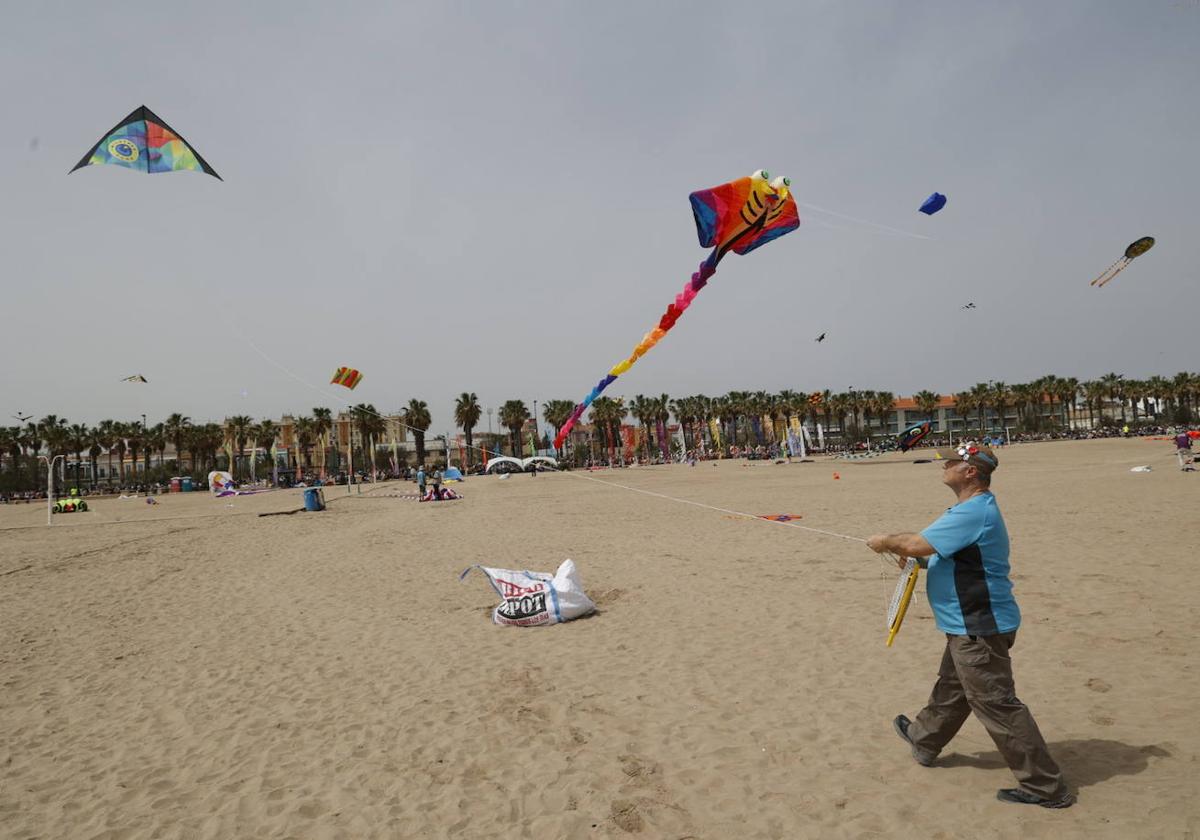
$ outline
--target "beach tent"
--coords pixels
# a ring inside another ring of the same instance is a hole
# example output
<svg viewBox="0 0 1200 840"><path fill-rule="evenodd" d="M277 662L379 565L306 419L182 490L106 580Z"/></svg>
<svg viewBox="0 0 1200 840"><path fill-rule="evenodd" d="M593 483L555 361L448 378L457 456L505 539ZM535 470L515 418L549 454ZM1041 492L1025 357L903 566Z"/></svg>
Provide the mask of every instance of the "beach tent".
<svg viewBox="0 0 1200 840"><path fill-rule="evenodd" d="M460 470L455 467L448 467L443 474L443 479L448 482L451 481L463 481L464 477Z"/></svg>

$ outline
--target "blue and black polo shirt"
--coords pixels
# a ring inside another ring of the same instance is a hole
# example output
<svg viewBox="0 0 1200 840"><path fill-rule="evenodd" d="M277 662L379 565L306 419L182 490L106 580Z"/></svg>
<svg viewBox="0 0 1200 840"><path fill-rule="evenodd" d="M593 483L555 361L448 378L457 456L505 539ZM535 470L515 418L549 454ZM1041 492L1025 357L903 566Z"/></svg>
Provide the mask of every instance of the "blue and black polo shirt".
<svg viewBox="0 0 1200 840"><path fill-rule="evenodd" d="M929 561L926 589L938 628L943 632L956 635L993 635L1015 631L1020 623L1020 612L1014 597L1009 576L1009 541L1007 530L994 496L988 491L950 508L921 534L937 552Z"/></svg>

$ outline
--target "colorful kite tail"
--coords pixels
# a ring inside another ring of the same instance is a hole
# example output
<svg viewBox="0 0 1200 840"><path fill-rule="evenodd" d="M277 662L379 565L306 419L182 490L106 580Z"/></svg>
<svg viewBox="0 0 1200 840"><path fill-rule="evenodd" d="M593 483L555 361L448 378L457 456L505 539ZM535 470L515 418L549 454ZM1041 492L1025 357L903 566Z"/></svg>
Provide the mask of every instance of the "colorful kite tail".
<svg viewBox="0 0 1200 840"><path fill-rule="evenodd" d="M610 370L575 408L556 436L553 447L559 449L582 414L605 389L622 374L629 370L636 361L658 343L666 333L670 331L684 311L689 307L699 291L707 285L709 279L714 273L722 255L716 248L702 264L682 290L668 306L656 327L644 335L629 357L617 363Z"/></svg>
<svg viewBox="0 0 1200 840"><path fill-rule="evenodd" d="M1130 260L1123 257L1111 265L1097 277L1089 285L1101 287L1112 279L1129 264Z"/></svg>

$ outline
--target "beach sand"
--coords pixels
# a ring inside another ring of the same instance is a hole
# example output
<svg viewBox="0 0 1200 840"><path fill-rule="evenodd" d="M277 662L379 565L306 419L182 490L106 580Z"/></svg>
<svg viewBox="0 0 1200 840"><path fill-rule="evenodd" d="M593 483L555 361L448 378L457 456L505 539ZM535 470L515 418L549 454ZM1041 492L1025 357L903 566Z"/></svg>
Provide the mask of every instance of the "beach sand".
<svg viewBox="0 0 1200 840"><path fill-rule="evenodd" d="M1081 800L1066 812L1002 804L994 791L1014 783L982 727L971 719L934 768L918 767L890 727L894 715L919 711L932 685L943 646L921 589L893 649L885 647L885 611L898 575L858 543L610 486L605 481L748 514L802 514L802 525L853 536L923 527L953 501L933 464L912 464L913 453L851 463L826 459L790 466L740 462L467 480L462 501L427 505L388 496L414 487L390 483L358 496L327 487L328 511L262 518L256 514L301 506L298 489L219 501L200 493L162 497L159 506L106 498L45 528L45 505L0 506L0 828L4 838L617 838L1087 838L1200 837L1200 680L1196 667L1199 474L1179 473L1169 441L1109 440L1018 445L1003 449L994 487L1012 535L1014 578L1024 620L1013 656L1017 685ZM470 564L550 571L570 556L600 612L553 628L505 628L489 622L497 597L481 576L457 577Z"/></svg>

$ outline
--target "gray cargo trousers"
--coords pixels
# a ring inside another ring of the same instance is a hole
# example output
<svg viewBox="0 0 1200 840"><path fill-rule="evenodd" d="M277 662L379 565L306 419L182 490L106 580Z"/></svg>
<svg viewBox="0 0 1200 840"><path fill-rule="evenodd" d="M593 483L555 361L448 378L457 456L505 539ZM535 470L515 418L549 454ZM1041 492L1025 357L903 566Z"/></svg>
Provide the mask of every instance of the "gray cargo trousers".
<svg viewBox="0 0 1200 840"><path fill-rule="evenodd" d="M1028 707L1016 697L1009 651L1015 642L1015 632L995 635L948 635L936 682L927 704L907 730L916 751L932 759L951 741L971 712L980 720L1023 790L1044 798L1057 799L1068 792L1061 770L1049 753L1046 743Z"/></svg>

